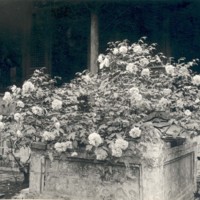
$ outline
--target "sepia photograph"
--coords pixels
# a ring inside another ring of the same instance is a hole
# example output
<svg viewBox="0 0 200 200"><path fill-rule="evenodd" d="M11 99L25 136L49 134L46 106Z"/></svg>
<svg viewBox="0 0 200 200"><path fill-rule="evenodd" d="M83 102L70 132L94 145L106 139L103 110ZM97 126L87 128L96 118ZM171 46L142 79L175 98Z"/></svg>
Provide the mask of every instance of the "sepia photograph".
<svg viewBox="0 0 200 200"><path fill-rule="evenodd" d="M0 199L94 200L200 200L200 11L200 0L0 0Z"/></svg>

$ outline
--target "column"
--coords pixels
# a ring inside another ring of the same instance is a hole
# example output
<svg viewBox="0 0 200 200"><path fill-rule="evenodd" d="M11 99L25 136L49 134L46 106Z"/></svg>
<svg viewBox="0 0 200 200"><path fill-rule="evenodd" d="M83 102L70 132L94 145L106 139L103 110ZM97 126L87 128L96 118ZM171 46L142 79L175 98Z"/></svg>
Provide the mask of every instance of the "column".
<svg viewBox="0 0 200 200"><path fill-rule="evenodd" d="M91 22L90 39L90 71L92 74L96 74L98 71L97 61L98 53L99 44L98 21L98 17L97 12L92 11L91 14Z"/></svg>

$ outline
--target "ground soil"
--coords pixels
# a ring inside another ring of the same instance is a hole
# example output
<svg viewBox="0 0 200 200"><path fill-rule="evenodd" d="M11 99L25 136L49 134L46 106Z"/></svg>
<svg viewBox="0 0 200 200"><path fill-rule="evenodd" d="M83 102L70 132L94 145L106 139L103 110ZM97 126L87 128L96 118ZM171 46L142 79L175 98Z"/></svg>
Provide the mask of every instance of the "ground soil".
<svg viewBox="0 0 200 200"><path fill-rule="evenodd" d="M0 193L6 194L5 195L5 196L1 198L6 199L10 199L15 195L21 190L28 187L28 185L23 184L23 176L20 172L9 170L4 170L6 169L1 170L0 168Z"/></svg>

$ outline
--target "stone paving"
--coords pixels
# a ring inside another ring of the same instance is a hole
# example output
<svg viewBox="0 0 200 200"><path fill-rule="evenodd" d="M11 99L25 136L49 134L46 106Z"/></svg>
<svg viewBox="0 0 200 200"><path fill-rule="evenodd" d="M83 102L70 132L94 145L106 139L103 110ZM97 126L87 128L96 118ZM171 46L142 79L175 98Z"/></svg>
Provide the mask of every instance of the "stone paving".
<svg viewBox="0 0 200 200"><path fill-rule="evenodd" d="M2 198L8 199L12 198L15 194L19 192L19 190L23 189L25 187L22 184L23 179L23 175L16 170L12 171L11 169L7 168L0 168L0 193L2 193L6 195Z"/></svg>

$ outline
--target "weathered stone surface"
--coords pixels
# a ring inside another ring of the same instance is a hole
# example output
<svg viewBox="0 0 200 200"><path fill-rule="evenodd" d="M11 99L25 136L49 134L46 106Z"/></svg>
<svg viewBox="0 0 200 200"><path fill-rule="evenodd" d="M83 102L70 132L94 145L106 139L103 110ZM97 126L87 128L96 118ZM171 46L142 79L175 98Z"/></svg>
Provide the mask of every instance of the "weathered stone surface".
<svg viewBox="0 0 200 200"><path fill-rule="evenodd" d="M47 157L44 157L42 151L33 151L31 168L30 185L30 192L41 193L39 197L42 198L49 196L56 199L80 200L193 200L194 191L196 190L196 150L197 144L193 141L189 141L189 142L173 148L169 148L164 142L157 143L141 144L141 149L144 145L144 152L139 159L135 154L131 153L131 148L127 152L124 161L127 161L132 164L128 167L119 164L109 165L103 162L94 162L93 160L78 158L73 158L59 159L58 157L51 162Z"/></svg>
<svg viewBox="0 0 200 200"><path fill-rule="evenodd" d="M164 194L166 198L166 200L173 200L184 199L180 197L182 196L184 192L187 193L187 191L190 191L194 189L193 187L194 179L194 175L193 158L194 156L192 152L191 154L185 155L178 158L174 160L172 160L164 165Z"/></svg>
<svg viewBox="0 0 200 200"><path fill-rule="evenodd" d="M122 199L126 200L131 199L140 200L140 170L139 166L131 166L130 169L127 169L123 166L118 165L116 166L104 166L104 164L96 163L85 162L80 160L81 161L59 161L59 168L58 172L56 167L53 172L52 168L47 168L45 186L45 190L50 191L54 191L53 194L55 195L61 194L66 197L70 197L71 200L76 200L81 199L85 200ZM47 163L48 167L50 164L50 160Z"/></svg>

